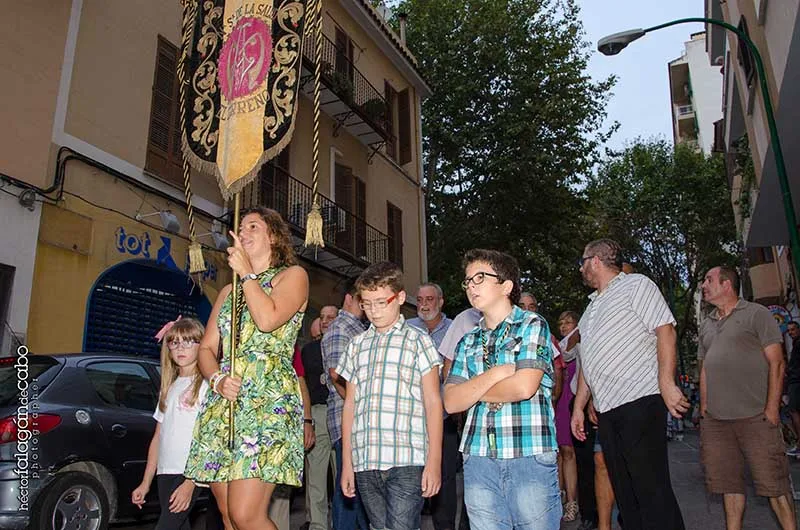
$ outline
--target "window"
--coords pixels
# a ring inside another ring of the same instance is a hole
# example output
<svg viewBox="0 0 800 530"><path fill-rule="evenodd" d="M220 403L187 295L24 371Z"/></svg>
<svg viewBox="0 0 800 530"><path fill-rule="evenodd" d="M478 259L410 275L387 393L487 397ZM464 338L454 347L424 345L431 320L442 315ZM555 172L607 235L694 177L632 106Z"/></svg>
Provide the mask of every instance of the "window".
<svg viewBox="0 0 800 530"><path fill-rule="evenodd" d="M403 242L402 219L402 211L392 204L387 202L387 221L388 249L388 256L390 261L403 268Z"/></svg>
<svg viewBox="0 0 800 530"><path fill-rule="evenodd" d="M152 381L144 368L139 363L122 361L95 362L87 366L86 373L99 397L108 405L147 411L154 411L156 404L156 397Z"/></svg>
<svg viewBox="0 0 800 530"><path fill-rule="evenodd" d="M774 262L774 257L772 247L752 247L747 249L749 266L751 267Z"/></svg>
<svg viewBox="0 0 800 530"><path fill-rule="evenodd" d="M335 31L336 47L335 69L336 73L346 76L352 82L354 79L353 60L354 56L354 46L352 41L346 33L342 29L337 26Z"/></svg>
<svg viewBox="0 0 800 530"><path fill-rule="evenodd" d="M152 91L152 100L145 169L177 186L183 186L179 93L179 85L177 77L178 48L160 35L158 40L155 69Z"/></svg>
<svg viewBox="0 0 800 530"><path fill-rule="evenodd" d="M385 95L387 110L386 133L387 131L388 136L386 140L386 154L392 159L396 161L397 159L397 139L395 133L395 114L397 102L397 93L388 81L385 81Z"/></svg>
<svg viewBox="0 0 800 530"><path fill-rule="evenodd" d="M350 252L359 257L366 255L366 225L365 221L366 213L366 186L364 182L352 173L352 169L346 166L335 164L335 200L338 206L347 212L339 216L336 240L337 246Z"/></svg>
<svg viewBox="0 0 800 530"><path fill-rule="evenodd" d="M413 116L412 111L411 92L408 88L398 93L387 80L384 89L387 108L387 121L386 126L388 136L386 140L386 154L401 165L409 163L412 159L412 122Z"/></svg>
<svg viewBox="0 0 800 530"><path fill-rule="evenodd" d="M742 38L738 39L738 61L744 72L747 84L749 87L751 85L754 78L755 71L754 64L754 59L749 48ZM740 30L749 37L749 33L746 19L742 16L739 23L738 28Z"/></svg>
<svg viewBox="0 0 800 530"><path fill-rule="evenodd" d="M258 200L251 206L263 205L276 211L286 220L297 226L305 226L305 218L307 211L289 211L290 187L289 161L290 145L285 147L277 157L262 166L259 177L257 181L260 188Z"/></svg>
<svg viewBox="0 0 800 530"><path fill-rule="evenodd" d="M17 360L16 356L0 358L0 407L19 406L20 391L17 385L18 372L15 366ZM30 355L27 360L28 365L26 375L28 381L35 380L38 387L38 392L42 392L60 370L62 365L52 357L44 355Z"/></svg>
<svg viewBox="0 0 800 530"><path fill-rule="evenodd" d="M398 94L398 130L399 150L398 163L402 165L409 163L412 159L412 140L411 117L411 94L408 88Z"/></svg>

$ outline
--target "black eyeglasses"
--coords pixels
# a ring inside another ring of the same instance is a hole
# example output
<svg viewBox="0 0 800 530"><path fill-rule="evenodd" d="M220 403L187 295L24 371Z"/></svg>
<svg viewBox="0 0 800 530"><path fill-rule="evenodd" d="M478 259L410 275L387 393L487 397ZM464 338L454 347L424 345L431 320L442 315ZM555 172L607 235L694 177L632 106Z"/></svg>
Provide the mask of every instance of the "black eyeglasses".
<svg viewBox="0 0 800 530"><path fill-rule="evenodd" d="M461 284L461 285L464 290L468 289L470 282L477 286L481 284L485 281L485 276L490 276L495 278L499 280L500 276L497 274L486 272L478 272L472 276L465 279Z"/></svg>
<svg viewBox="0 0 800 530"><path fill-rule="evenodd" d="M577 260L577 264L580 268L581 267L583 266L585 261L589 260L595 257L598 257L595 255L592 255L588 256L584 256Z"/></svg>

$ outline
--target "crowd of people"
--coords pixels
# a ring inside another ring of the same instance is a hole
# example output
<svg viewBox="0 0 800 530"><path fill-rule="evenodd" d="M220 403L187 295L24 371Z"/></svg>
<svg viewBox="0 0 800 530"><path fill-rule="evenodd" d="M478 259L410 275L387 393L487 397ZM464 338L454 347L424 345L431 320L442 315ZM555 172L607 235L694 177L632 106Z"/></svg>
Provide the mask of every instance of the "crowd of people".
<svg viewBox="0 0 800 530"><path fill-rule="evenodd" d="M308 303L309 279L294 257L288 227L275 211L258 207L245 213L227 257L232 270L241 280L235 309L230 285L221 291L205 329L195 319L181 318L167 324L157 337L162 341L162 387L145 475L131 500L141 506L155 478L162 508L157 529L188 529L188 515L200 487L210 487L225 530L288 529L288 487L304 485L309 530L350 530L418 530L426 501L436 530L475 529L558 529L563 521L580 520L580 529L611 529L613 519L625 529L683 530L684 520L670 481L665 417L683 418L691 406L676 380L676 322L656 284L624 267L620 245L605 238L588 243L579 261L580 274L593 291L583 314L568 310L559 316L555 335L539 312L536 297L521 290L520 269L512 255L478 248L465 253L463 287L471 307L450 320L442 311L445 295L436 283L425 283L416 289L417 318L405 319L401 310L408 296L400 267L388 262L373 264L345 287L340 306L324 306L309 328L313 339L298 350L296 344ZM704 469L709 492L723 494L727 529L741 529L745 502L744 469L748 466L758 495L767 496L782 529L796 528L787 463L778 425L784 365L781 334L766 308L740 299L737 272L724 266L710 269L702 285L704 299L716 308L699 331L700 385L699 416ZM459 506L455 475L463 467L463 503ZM329 470L334 473L334 492L328 492Z"/></svg>

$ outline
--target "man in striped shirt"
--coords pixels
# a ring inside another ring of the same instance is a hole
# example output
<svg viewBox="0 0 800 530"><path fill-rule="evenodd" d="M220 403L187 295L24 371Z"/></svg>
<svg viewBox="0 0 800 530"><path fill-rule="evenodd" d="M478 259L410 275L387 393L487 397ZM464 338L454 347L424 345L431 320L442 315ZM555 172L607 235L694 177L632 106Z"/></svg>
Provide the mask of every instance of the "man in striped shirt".
<svg viewBox="0 0 800 530"><path fill-rule="evenodd" d="M585 284L595 289L579 324L581 332L581 367L571 423L572 433L580 440L585 440L584 409L591 394L599 416L599 435L611 480L625 527L672 530L684 530L683 519L670 482L665 423L667 410L678 419L688 408L688 402L675 382L676 352L675 319L657 287L646 275L622 273L621 246L609 239L599 239L588 244L580 261L580 268Z"/></svg>

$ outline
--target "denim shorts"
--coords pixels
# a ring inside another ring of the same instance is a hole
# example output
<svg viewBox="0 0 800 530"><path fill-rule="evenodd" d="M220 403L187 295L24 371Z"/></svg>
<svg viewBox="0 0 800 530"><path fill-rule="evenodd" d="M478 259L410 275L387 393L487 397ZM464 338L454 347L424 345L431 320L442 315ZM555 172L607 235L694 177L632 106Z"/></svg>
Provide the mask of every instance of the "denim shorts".
<svg viewBox="0 0 800 530"><path fill-rule="evenodd" d="M391 468L387 470L370 470L356 473L357 486L372 530L418 530L421 526L421 513L423 502L421 483L423 470L423 466L404 466Z"/></svg>
<svg viewBox="0 0 800 530"><path fill-rule="evenodd" d="M495 459L464 454L464 479L465 501L472 530L559 530L562 512L558 482L557 452L549 452L527 457L504 459Z"/></svg>

